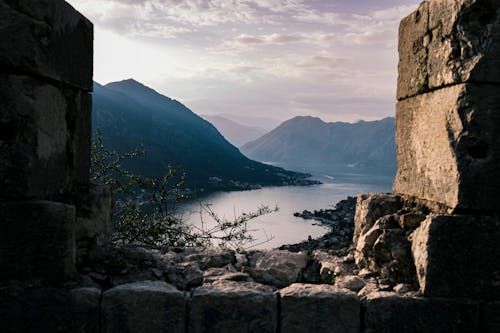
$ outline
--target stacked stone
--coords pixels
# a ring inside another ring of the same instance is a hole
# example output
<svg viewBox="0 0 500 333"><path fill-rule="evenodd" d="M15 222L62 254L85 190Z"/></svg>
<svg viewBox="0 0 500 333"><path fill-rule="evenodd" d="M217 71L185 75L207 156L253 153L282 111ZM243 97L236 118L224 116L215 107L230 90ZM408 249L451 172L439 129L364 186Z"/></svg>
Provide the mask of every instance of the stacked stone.
<svg viewBox="0 0 500 333"><path fill-rule="evenodd" d="M431 296L484 296L494 294L500 295L500 248L496 243L500 236L500 222L496 216L500 209L500 134L500 2L491 0L461 1L451 0L425 1L418 10L403 20L400 29L398 96L396 130L398 157L398 170L394 185L395 192L413 196L445 204L454 215L430 215L414 233L412 247L420 287L425 294Z"/></svg>
<svg viewBox="0 0 500 333"><path fill-rule="evenodd" d="M486 318L489 313L498 313L498 300L500 296L500 221L499 217L500 187L500 127L500 2L495 0L429 0L423 2L417 10L402 20L399 32L399 70L396 113L397 173L394 183L394 194L359 195L355 220L356 228L354 237L357 264L371 269L396 283L399 278L415 284L424 297L412 300L402 299L389 294L370 295L366 303L365 322L374 327L376 322L391 325L402 331L409 330L414 323L404 319L405 313L397 310L405 308L418 314L443 311L448 307L460 308L470 316L458 316L455 323L469 324L481 316L484 323L483 331L495 331L499 328L492 318ZM385 306L393 308L391 320L384 319L382 311ZM465 331L474 330L469 326L458 326Z"/></svg>
<svg viewBox="0 0 500 333"><path fill-rule="evenodd" d="M91 136L91 105L93 42L93 26L89 21L62 0L19 1L1 0L0 8L0 121L0 280L21 280L38 279L50 282L65 281L75 276L75 228L77 209L75 205L80 197L79 193L89 193L90 140Z"/></svg>

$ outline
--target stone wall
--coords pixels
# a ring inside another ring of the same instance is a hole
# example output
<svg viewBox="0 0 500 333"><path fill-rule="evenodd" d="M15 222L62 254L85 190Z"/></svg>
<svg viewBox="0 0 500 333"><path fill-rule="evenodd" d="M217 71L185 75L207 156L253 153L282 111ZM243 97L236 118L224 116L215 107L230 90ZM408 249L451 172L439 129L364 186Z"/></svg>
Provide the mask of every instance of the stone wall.
<svg viewBox="0 0 500 333"><path fill-rule="evenodd" d="M214 249L172 249L162 252L98 242L110 229L111 195L109 189L89 185L92 66L92 24L62 0L0 0L0 233L0 331L5 332L429 332L500 332L500 253L497 241L500 237L496 166L500 148L496 134L498 127L499 30L500 4L494 0L428 0L401 22L397 118L398 168L393 194L360 195L357 201L353 251L292 253L285 251L252 251L242 254Z"/></svg>
<svg viewBox="0 0 500 333"><path fill-rule="evenodd" d="M393 194L376 194L359 196L356 210L354 243L356 247L355 259L359 267L367 268L391 284L402 282L414 287L425 299L419 311L443 311L445 307L434 307L441 301L467 301L461 305L482 303L478 310L493 312L500 297L500 217L499 166L500 158L500 83L499 79L500 43L500 2L491 0L430 0L422 3L417 10L402 20L399 31L399 70L396 115L396 135L398 167ZM489 315L482 315L483 324L489 327L480 330L498 331L498 326ZM463 323L473 323L470 317L462 317ZM464 325L460 331L478 331ZM476 311L470 307L470 315Z"/></svg>
<svg viewBox="0 0 500 333"><path fill-rule="evenodd" d="M1 0L0 5L0 109L0 268L0 280L10 279L23 280L36 278L53 282L66 281L75 276L75 238L74 231L77 212L76 204L79 192L88 192L89 185L91 106L93 39L92 24L63 1L19 1Z"/></svg>

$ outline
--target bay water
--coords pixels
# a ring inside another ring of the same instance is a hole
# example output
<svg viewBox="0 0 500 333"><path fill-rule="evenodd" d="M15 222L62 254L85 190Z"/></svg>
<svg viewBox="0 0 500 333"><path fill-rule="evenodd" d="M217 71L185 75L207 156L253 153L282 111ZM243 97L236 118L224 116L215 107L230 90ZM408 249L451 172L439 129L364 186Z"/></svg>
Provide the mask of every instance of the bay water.
<svg viewBox="0 0 500 333"><path fill-rule="evenodd" d="M333 209L336 203L348 197L363 193L384 192L391 192L391 183L389 179L364 183L358 179L354 182L338 180L329 176L319 177L323 184L307 186L295 186L267 187L255 190L245 191L217 192L204 197L199 200L193 200L184 204L180 208L186 223L199 227L203 218L205 227L215 224L210 219L207 213L200 209L200 204L207 204L219 217L231 220L244 213L255 211L259 206L278 207L279 211L257 217L248 222L248 229L256 241L246 247L261 249L269 249L278 247L284 244L291 244L306 240L309 236L316 238L327 232L327 228L320 225L313 220L306 220L293 216L293 213L305 210Z"/></svg>

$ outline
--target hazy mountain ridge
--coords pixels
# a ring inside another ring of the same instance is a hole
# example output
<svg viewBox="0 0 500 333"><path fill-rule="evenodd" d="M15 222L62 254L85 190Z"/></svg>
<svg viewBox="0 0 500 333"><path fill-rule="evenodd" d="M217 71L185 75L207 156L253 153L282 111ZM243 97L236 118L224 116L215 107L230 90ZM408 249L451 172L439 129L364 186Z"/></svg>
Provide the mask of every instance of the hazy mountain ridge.
<svg viewBox="0 0 500 333"><path fill-rule="evenodd" d="M307 170L311 172L329 172L392 175L396 168L396 152L394 134L395 125L394 118L387 118L376 121L360 121L356 123L335 122L327 123L318 118L307 116L301 116L290 119L262 137L241 147L241 151L249 157L261 161L271 162L299 170Z"/></svg>
<svg viewBox="0 0 500 333"><path fill-rule="evenodd" d="M169 164L179 167L187 173L187 186L197 189L230 189L258 187L262 185L277 185L290 184L303 181L304 175L295 173L253 161L242 155L238 149L227 142L212 124L196 115L181 103L162 95L134 80L127 80L108 84L104 86L95 83L93 97L93 128L102 130L106 145L120 152L130 151L143 141L146 154L127 164L132 171L149 176L158 176L163 174Z"/></svg>
<svg viewBox="0 0 500 333"><path fill-rule="evenodd" d="M201 115L201 117L208 121L215 126L222 135L231 143L237 147L239 147L246 143L250 142L259 138L268 132L266 129L258 127L252 126L246 126L239 123L218 115Z"/></svg>

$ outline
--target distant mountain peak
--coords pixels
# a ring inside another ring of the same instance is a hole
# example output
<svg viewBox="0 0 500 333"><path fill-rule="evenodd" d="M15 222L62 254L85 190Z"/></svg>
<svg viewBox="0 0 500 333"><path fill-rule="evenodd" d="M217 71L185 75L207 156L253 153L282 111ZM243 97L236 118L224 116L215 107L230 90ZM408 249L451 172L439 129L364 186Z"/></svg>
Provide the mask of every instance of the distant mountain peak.
<svg viewBox="0 0 500 333"><path fill-rule="evenodd" d="M131 94L137 97L138 96L149 98L153 98L162 103L166 100L169 101L175 101L175 99L172 99L147 86L140 82L139 82L132 78L123 80L109 83L105 85L106 88L128 94Z"/></svg>

